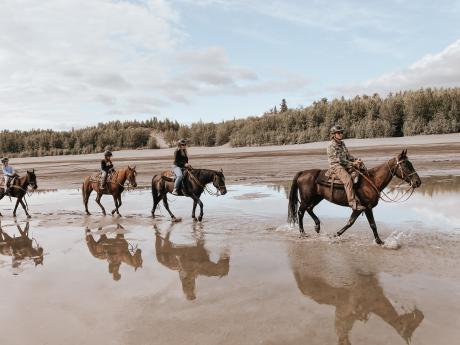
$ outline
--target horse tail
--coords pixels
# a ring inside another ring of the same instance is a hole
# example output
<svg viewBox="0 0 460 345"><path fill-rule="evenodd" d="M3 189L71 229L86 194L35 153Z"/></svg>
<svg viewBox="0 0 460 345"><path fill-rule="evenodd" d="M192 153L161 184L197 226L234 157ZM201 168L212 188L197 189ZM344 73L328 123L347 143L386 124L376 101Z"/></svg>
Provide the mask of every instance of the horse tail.
<svg viewBox="0 0 460 345"><path fill-rule="evenodd" d="M157 175L154 175L152 179L151 186L152 197L155 199L155 197L158 197L158 190L156 184L156 179Z"/></svg>
<svg viewBox="0 0 460 345"><path fill-rule="evenodd" d="M302 172L298 172L294 177L291 187L289 195L288 214L288 222L292 224L296 224L298 221L298 201L299 203L298 194L298 181L297 181Z"/></svg>

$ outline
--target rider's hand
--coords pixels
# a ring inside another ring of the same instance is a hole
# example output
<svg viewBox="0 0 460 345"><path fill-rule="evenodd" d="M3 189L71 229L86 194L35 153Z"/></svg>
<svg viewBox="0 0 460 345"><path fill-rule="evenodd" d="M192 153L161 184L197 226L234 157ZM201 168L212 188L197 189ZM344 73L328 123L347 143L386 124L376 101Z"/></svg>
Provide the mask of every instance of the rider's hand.
<svg viewBox="0 0 460 345"><path fill-rule="evenodd" d="M190 164L189 163L185 163L185 167L188 168L190 168Z"/></svg>

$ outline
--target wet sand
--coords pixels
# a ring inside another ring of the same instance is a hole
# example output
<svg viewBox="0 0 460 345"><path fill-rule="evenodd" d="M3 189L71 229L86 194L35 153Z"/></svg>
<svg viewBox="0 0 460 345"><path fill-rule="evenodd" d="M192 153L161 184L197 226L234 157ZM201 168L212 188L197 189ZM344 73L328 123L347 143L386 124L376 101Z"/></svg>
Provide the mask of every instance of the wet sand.
<svg viewBox="0 0 460 345"><path fill-rule="evenodd" d="M216 147L212 148L196 147L189 148L191 163L194 167L207 168L216 170L223 169L228 183L264 183L291 180L295 173L300 170L314 168L327 168L327 158L325 152L328 142L295 145L233 148L227 147ZM392 158L404 148L408 148L408 155L421 176L440 175L460 175L460 133L455 134L373 139L348 139L346 143L353 155L364 159L368 167L372 167ZM13 158L11 164L21 171L34 168L37 172L39 187L45 189L68 188L80 188L84 176L91 174L99 169L101 154L91 154L87 155L31 158ZM170 168L172 164L173 149L160 149L158 150L142 150L120 151L114 153L114 161L116 166L136 165L138 173L138 184L148 186L153 175Z"/></svg>
<svg viewBox="0 0 460 345"><path fill-rule="evenodd" d="M90 203L91 216L84 216L78 179L97 168L98 159L96 155L14 160L14 165L21 168L36 167L41 191L28 198L32 218L28 223L20 209L16 220L11 217L13 203L1 200L0 277L3 292L0 296L0 344L89 344L140 345L288 344L423 344L452 345L460 340L460 250L460 217L457 206L460 199L459 135L426 137L411 144L401 138L368 148L370 141L351 142L352 152L364 158L370 167L393 156L403 144L408 147L409 156L422 177L423 185L407 202L399 204L380 203L374 212L380 235L387 242L385 247L376 246L366 219L362 216L340 239L332 236L348 220L349 209L323 202L315 209L322 222L321 234L314 233L312 219L305 218L307 237L299 238L298 230L286 224L287 204L286 194L293 174L303 168L325 166L324 143L284 147L191 149L194 166L214 168L223 167L227 177L228 194L220 197L204 195L205 215L202 224L190 219L192 204L190 199L169 197L171 210L183 221L173 224L162 208L157 219L150 217L151 197L149 190L140 188L123 194L122 218L101 215L92 195ZM118 152L115 156L124 164L136 163L140 169L139 182L146 187L153 172L168 168L170 150ZM110 210L113 206L112 198L104 197L101 202ZM394 185L387 192L395 193Z"/></svg>

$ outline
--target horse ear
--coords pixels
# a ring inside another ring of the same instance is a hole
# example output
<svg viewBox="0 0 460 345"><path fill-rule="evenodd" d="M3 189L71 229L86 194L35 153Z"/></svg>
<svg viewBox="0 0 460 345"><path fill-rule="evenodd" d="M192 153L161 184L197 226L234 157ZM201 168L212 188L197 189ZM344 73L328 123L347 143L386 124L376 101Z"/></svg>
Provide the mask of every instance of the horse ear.
<svg viewBox="0 0 460 345"><path fill-rule="evenodd" d="M133 168L134 171L136 169L136 165L134 165Z"/></svg>
<svg viewBox="0 0 460 345"><path fill-rule="evenodd" d="M33 174L35 172L33 168L32 170Z"/></svg>
<svg viewBox="0 0 460 345"><path fill-rule="evenodd" d="M223 173L223 169L221 167L220 172Z"/></svg>

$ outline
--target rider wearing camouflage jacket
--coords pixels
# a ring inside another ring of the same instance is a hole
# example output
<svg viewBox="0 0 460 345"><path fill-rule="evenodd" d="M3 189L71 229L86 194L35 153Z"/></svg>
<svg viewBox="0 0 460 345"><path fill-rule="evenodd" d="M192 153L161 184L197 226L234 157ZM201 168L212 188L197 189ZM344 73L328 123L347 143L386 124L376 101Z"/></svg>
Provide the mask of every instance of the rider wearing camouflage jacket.
<svg viewBox="0 0 460 345"><path fill-rule="evenodd" d="M331 141L327 148L327 154L330 166L330 170L341 180L344 185L345 191L347 195L347 199L349 204L353 210L363 210L366 208L361 205L359 200L353 188L353 181L348 171L355 166L360 164L360 161L351 155L350 155L346 146L342 139L343 137L343 130L341 126L335 126L330 129Z"/></svg>

